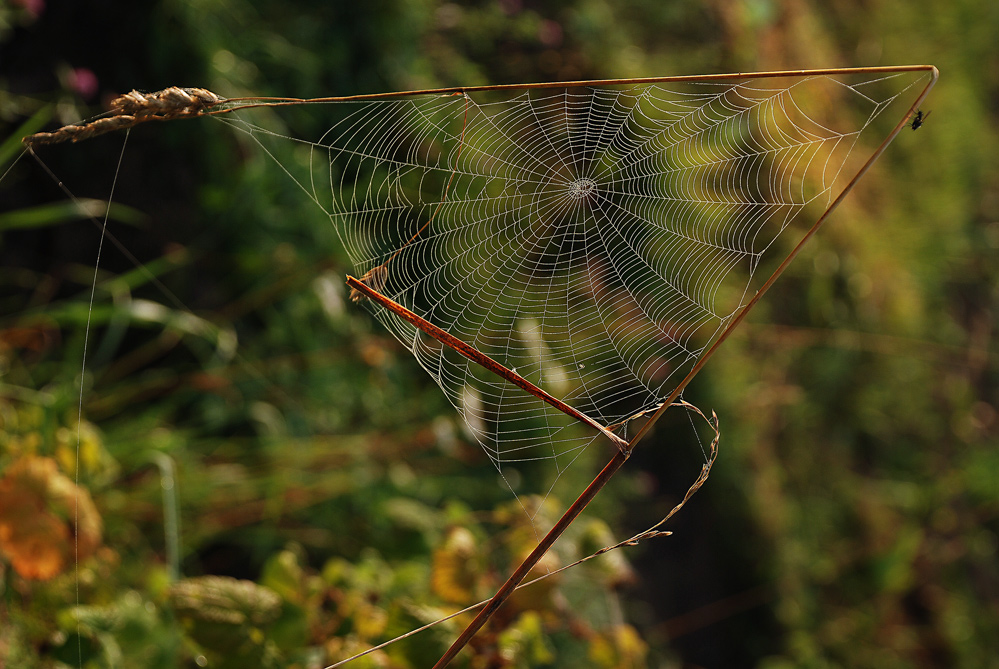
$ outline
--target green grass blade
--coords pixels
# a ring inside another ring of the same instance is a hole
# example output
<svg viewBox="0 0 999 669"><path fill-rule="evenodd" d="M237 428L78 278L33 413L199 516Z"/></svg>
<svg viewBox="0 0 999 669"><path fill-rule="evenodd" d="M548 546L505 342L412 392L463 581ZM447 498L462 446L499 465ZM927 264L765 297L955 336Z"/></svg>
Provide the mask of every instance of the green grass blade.
<svg viewBox="0 0 999 669"><path fill-rule="evenodd" d="M19 127L18 130L0 144L0 167L6 166L13 158L21 153L24 149L21 139L38 131L51 120L53 112L53 105L45 105Z"/></svg>
<svg viewBox="0 0 999 669"><path fill-rule="evenodd" d="M75 202L65 201L24 208L0 214L0 232L17 229L37 228L61 224L72 220L92 218L100 220L108 213L110 219L134 225L140 225L146 217L144 213L136 209L120 204L112 203L109 209L106 202L98 199L81 199Z"/></svg>

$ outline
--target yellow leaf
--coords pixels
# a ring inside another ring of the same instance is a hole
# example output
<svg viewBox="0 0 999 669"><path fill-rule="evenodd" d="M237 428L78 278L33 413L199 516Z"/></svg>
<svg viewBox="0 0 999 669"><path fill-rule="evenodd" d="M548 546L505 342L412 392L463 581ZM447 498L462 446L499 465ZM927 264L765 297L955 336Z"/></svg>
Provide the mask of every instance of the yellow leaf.
<svg viewBox="0 0 999 669"><path fill-rule="evenodd" d="M442 545L434 551L431 577L431 587L433 592L443 600L452 603L466 603L472 599L474 586L478 570L477 549L475 538L469 530L459 527L454 527L448 532Z"/></svg>

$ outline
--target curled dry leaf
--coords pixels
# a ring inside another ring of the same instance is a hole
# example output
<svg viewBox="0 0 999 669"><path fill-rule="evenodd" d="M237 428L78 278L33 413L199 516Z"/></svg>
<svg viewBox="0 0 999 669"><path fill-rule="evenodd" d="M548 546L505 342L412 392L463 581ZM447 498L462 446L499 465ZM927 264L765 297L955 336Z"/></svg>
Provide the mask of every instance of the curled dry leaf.
<svg viewBox="0 0 999 669"><path fill-rule="evenodd" d="M359 280L376 292L381 292L386 284L388 276L388 270L385 264L374 267L366 272ZM367 297L363 293L352 287L350 291L349 298L355 303L364 301Z"/></svg>

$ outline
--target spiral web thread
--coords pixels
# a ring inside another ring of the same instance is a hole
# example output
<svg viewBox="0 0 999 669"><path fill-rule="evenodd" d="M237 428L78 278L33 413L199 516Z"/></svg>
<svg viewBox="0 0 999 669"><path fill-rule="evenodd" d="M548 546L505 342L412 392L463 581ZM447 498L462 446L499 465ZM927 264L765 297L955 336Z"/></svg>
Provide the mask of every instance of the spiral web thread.
<svg viewBox="0 0 999 669"><path fill-rule="evenodd" d="M926 72L849 74L492 90L331 102L331 128L311 146L311 169L302 186L329 215L364 284L622 436L630 420L658 408L752 295L754 275L789 225L814 223L855 173L851 155L862 133L901 95L926 79ZM366 301L379 321L409 349L446 394L501 475L542 461L555 465L547 490L598 435L544 400L426 335L423 330L377 303ZM226 121L258 138L272 132L230 115Z"/></svg>

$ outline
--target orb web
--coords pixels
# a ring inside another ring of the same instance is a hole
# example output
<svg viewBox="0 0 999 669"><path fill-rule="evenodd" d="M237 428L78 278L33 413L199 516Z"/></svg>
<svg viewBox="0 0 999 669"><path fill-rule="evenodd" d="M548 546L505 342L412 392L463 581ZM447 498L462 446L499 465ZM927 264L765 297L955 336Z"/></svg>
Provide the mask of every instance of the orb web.
<svg viewBox="0 0 999 669"><path fill-rule="evenodd" d="M853 154L863 132L926 73L904 72L516 89L347 101L329 104L330 127L311 147L310 173L302 185L328 214L360 276L378 277L376 290L592 418L623 433L630 419L659 406L753 294L755 276L771 255L780 261L781 234L800 221L804 230L820 216L855 173ZM469 430L500 473L541 461L554 465L550 486L598 435L548 404L443 345L391 311L367 301L376 318L415 356L461 415ZM242 121L229 121L254 134L262 131Z"/></svg>

